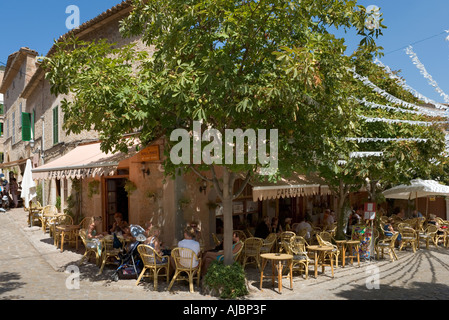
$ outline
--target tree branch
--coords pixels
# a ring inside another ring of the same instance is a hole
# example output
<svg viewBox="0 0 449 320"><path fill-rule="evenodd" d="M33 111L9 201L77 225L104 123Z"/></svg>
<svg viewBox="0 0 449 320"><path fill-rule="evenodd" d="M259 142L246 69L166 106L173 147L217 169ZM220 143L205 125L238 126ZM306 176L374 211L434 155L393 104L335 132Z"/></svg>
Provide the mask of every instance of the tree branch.
<svg viewBox="0 0 449 320"><path fill-rule="evenodd" d="M246 177L239 189L233 196L233 199L235 199L241 194L248 183L251 177L251 170L248 170Z"/></svg>

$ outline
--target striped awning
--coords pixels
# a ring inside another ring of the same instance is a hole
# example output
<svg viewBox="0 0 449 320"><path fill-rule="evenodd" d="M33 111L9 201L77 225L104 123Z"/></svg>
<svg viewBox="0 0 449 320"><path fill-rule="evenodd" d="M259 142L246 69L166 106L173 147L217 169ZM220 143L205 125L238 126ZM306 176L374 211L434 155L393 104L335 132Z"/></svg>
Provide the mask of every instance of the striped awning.
<svg viewBox="0 0 449 320"><path fill-rule="evenodd" d="M283 178L275 183L252 181L250 183L253 187L252 191L253 201L259 201L273 199L319 195L327 195L331 194L330 188L326 185L318 178L309 177L304 175L295 175L288 178Z"/></svg>
<svg viewBox="0 0 449 320"><path fill-rule="evenodd" d="M33 179L57 179L68 178L77 179L107 175L114 175L120 162L132 156L138 152L134 148L130 148L129 153L127 154L121 152L113 154L101 151L99 142L78 146L64 155L48 163L33 169L32 168Z"/></svg>

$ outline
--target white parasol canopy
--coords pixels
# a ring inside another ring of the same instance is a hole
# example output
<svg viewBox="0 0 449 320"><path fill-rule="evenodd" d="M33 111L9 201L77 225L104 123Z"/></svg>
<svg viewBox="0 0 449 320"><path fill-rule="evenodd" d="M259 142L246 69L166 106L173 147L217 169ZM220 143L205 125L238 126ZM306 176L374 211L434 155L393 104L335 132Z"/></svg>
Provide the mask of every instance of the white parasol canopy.
<svg viewBox="0 0 449 320"><path fill-rule="evenodd" d="M410 185L400 185L384 191L383 194L385 198L398 199L413 199L430 196L449 196L449 186L444 185L434 180L429 180L416 179L412 180Z"/></svg>
<svg viewBox="0 0 449 320"><path fill-rule="evenodd" d="M26 163L25 171L23 177L21 187L22 187L21 198L23 198L25 207L28 208L29 206L29 201L30 201L37 196L36 191L36 185L33 179L31 170L32 168L32 164L30 159L28 159Z"/></svg>

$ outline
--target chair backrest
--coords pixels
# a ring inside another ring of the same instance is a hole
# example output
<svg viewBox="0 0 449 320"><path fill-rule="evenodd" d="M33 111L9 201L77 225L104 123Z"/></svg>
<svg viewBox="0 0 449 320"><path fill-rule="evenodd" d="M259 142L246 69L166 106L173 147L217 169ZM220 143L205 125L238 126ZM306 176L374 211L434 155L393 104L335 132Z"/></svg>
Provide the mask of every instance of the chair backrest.
<svg viewBox="0 0 449 320"><path fill-rule="evenodd" d="M79 224L80 228L81 229L85 229L87 230L92 222L94 218L92 217L87 217L83 218Z"/></svg>
<svg viewBox="0 0 449 320"><path fill-rule="evenodd" d="M233 258L234 262L238 261L240 256L242 253L245 246L245 243L243 242L241 242L241 245L237 252L236 252L233 254Z"/></svg>
<svg viewBox="0 0 449 320"><path fill-rule="evenodd" d="M249 237L251 238L247 238L244 242L245 245L243 246L245 247L244 251L246 256L258 256L260 253L260 248L262 247L263 243L263 239L261 238L253 237Z"/></svg>
<svg viewBox="0 0 449 320"><path fill-rule="evenodd" d="M239 237L240 241L244 242L247 237L244 231L240 230L233 230L233 233L236 233Z"/></svg>
<svg viewBox="0 0 449 320"><path fill-rule="evenodd" d="M331 233L325 231L321 231L323 232L320 232L319 236L320 236L322 240L329 242L333 241L332 240L332 237Z"/></svg>
<svg viewBox="0 0 449 320"><path fill-rule="evenodd" d="M199 262L199 258L198 257L193 250L192 250L188 248L176 247L171 251L171 255L175 263L177 269L194 269L198 266Z"/></svg>
<svg viewBox="0 0 449 320"><path fill-rule="evenodd" d="M46 205L48 206L44 206L42 211L44 216L47 215L54 215L59 213L57 207L53 205Z"/></svg>
<svg viewBox="0 0 449 320"><path fill-rule="evenodd" d="M436 234L438 230L438 227L436 225L428 224L426 229L426 233L429 234Z"/></svg>
<svg viewBox="0 0 449 320"><path fill-rule="evenodd" d="M139 246L138 244L137 250L145 266L150 267L156 267L157 263L162 261L162 259L158 253L154 250L154 248L149 245L144 244L140 244Z"/></svg>
<svg viewBox="0 0 449 320"><path fill-rule="evenodd" d="M304 252L308 251L306 249L308 245L308 244L304 237L300 236L296 236L291 239L291 245L292 249L295 253L300 252Z"/></svg>
<svg viewBox="0 0 449 320"><path fill-rule="evenodd" d="M296 233L292 231L283 231L285 232L281 232L280 236L280 240L281 242L284 241L290 241L291 237L297 236L296 235Z"/></svg>
<svg viewBox="0 0 449 320"><path fill-rule="evenodd" d="M395 246L395 242L397 239L399 235L399 233L397 232L395 233L394 233L392 237L390 239L390 248L392 248L392 250Z"/></svg>
<svg viewBox="0 0 449 320"><path fill-rule="evenodd" d="M73 218L69 215L59 215L61 216L57 216L56 220L56 224L59 225L73 225Z"/></svg>
<svg viewBox="0 0 449 320"><path fill-rule="evenodd" d="M218 238L216 234L214 233L212 233L212 235L214 243L216 246L220 244L221 242Z"/></svg>

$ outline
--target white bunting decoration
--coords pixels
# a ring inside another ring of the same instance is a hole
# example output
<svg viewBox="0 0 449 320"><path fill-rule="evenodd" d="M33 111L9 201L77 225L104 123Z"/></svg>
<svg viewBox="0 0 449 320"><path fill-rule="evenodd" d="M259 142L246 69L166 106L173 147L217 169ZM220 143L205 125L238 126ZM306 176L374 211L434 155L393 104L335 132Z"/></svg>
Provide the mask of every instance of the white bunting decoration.
<svg viewBox="0 0 449 320"><path fill-rule="evenodd" d="M357 137L351 138L353 137L349 137L344 139L347 141L356 141L360 143L369 142L382 142L401 141L406 141L423 142L427 142L428 139L416 138L365 138Z"/></svg>
<svg viewBox="0 0 449 320"><path fill-rule="evenodd" d="M374 63L375 63L379 66L385 70L391 79L396 80L398 84L399 85L405 90L409 92L418 99L424 102L429 104L433 104L436 108L441 109L445 109L445 110L449 109L449 106L444 105L437 102L423 95L413 88L407 84L406 84L405 80L404 80L395 74L394 73L391 69L376 58L375 57Z"/></svg>
<svg viewBox="0 0 449 320"><path fill-rule="evenodd" d="M439 121L441 122L437 122L417 121L408 120L396 119L376 118L374 118L368 117L360 115L358 117L363 119L367 122L377 122L396 123L404 123L414 125L430 126L434 124L447 124L447 122Z"/></svg>
<svg viewBox="0 0 449 320"><path fill-rule="evenodd" d="M432 117L445 117L447 116L445 112L440 110L433 110L423 107L418 111L416 110L405 109L391 106L389 105L384 105L372 102L366 101L365 97L361 100L354 97L351 98L361 104L363 104L367 107L374 109L383 109L397 112L414 114L419 115L424 115Z"/></svg>
<svg viewBox="0 0 449 320"><path fill-rule="evenodd" d="M438 84L427 71L425 67L418 58L416 54L413 50L413 46L410 46L406 48L406 53L412 60L413 64L415 64L420 71L421 74L427 79L429 84L433 87L434 87L435 91L441 95L446 103L449 103L449 96L445 94L443 90L438 86Z"/></svg>
<svg viewBox="0 0 449 320"><path fill-rule="evenodd" d="M351 158L355 158L372 157L379 157L383 155L383 152L351 152L350 155Z"/></svg>
<svg viewBox="0 0 449 320"><path fill-rule="evenodd" d="M352 72L354 78L360 81L365 85L371 88L372 90L380 95L390 102L392 103L401 105L403 107L421 111L426 112L424 108L416 105L412 103L407 102L395 97L384 90L378 87L367 78L356 73L354 69L349 69L348 67L348 71Z"/></svg>

